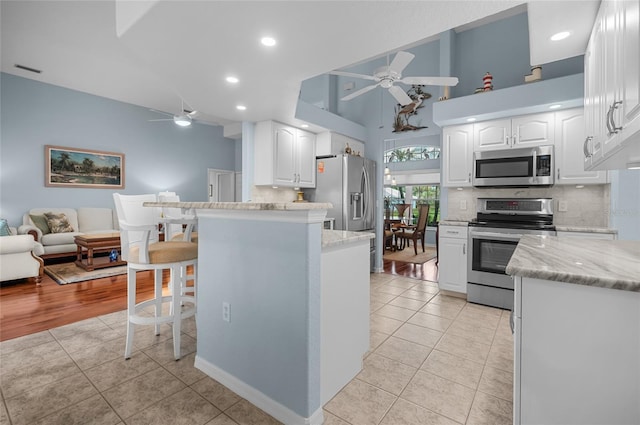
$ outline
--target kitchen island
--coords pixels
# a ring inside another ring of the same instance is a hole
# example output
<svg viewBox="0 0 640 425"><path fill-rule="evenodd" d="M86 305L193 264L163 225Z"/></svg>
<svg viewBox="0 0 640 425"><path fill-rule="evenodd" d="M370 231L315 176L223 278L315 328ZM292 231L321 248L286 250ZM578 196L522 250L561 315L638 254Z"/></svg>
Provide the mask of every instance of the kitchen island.
<svg viewBox="0 0 640 425"><path fill-rule="evenodd" d="M324 230L322 225L329 203L228 203L169 202L144 204L195 210L198 218L198 249L197 352L195 366L285 424L321 424L323 419L322 405L361 370L363 357L369 346L369 245L373 234Z"/></svg>
<svg viewBox="0 0 640 425"><path fill-rule="evenodd" d="M581 239L535 236L524 236L520 241L506 269L515 279L515 298L513 326L515 330L514 397L514 424L635 424L640 423L640 300L640 241Z"/></svg>

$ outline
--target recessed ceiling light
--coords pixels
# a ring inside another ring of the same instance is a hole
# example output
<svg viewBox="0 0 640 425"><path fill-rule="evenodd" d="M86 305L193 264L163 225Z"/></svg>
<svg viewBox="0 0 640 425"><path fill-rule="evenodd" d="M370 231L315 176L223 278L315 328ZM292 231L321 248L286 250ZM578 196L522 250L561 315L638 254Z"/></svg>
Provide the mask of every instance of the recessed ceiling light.
<svg viewBox="0 0 640 425"><path fill-rule="evenodd" d="M227 78L226 76L226 81L234 84L239 82L239 79L237 77L233 76L228 76Z"/></svg>
<svg viewBox="0 0 640 425"><path fill-rule="evenodd" d="M274 38L270 37L264 37L261 39L261 43L265 46L271 47L276 45L276 41Z"/></svg>
<svg viewBox="0 0 640 425"><path fill-rule="evenodd" d="M467 119L467 122L472 122L476 121L476 118L472 117L471 117Z"/></svg>
<svg viewBox="0 0 640 425"><path fill-rule="evenodd" d="M572 34L568 31L561 31L563 32L559 32L551 36L550 39L552 41L559 41L565 39L571 35Z"/></svg>
<svg viewBox="0 0 640 425"><path fill-rule="evenodd" d="M549 109L558 109L562 107L562 105L560 104L554 104L550 106L549 105Z"/></svg>
<svg viewBox="0 0 640 425"><path fill-rule="evenodd" d="M243 105L238 105L237 104L236 109L239 110L243 111L247 109L247 107Z"/></svg>
<svg viewBox="0 0 640 425"><path fill-rule="evenodd" d="M303 124L302 123L301 128L307 128L310 126L307 124Z"/></svg>

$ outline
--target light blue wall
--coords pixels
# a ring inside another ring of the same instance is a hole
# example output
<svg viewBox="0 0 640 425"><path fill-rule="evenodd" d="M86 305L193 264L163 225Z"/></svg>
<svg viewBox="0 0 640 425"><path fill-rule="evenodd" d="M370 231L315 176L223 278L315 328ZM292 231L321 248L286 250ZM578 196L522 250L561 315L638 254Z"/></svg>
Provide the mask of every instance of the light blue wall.
<svg viewBox="0 0 640 425"><path fill-rule="evenodd" d="M261 220L245 219L208 218L204 212L200 218L198 309L198 356L206 361L303 417L310 417L320 406L320 295L321 223L282 222L278 218ZM228 302L230 306L230 322L222 320L222 302ZM261 217L269 217L270 211L260 211Z"/></svg>
<svg viewBox="0 0 640 425"><path fill-rule="evenodd" d="M618 238L625 240L633 240L640 241L640 170L618 170L610 172L611 184L611 214L610 227L618 230Z"/></svg>
<svg viewBox="0 0 640 425"><path fill-rule="evenodd" d="M234 170L236 150L234 141L223 137L223 127L195 123L189 128L180 128L170 121L152 122L148 120L164 117L145 108L2 73L0 83L1 106L0 115L0 215L13 226L21 224L22 215L33 207L113 207L112 193L116 190L105 189L61 188L45 187L44 145L53 145L125 153L125 188L119 192L128 194L153 193L163 190L175 190L186 201L207 201L207 168Z"/></svg>
<svg viewBox="0 0 640 425"><path fill-rule="evenodd" d="M487 71L492 74L494 90L524 84L524 76L531 73L531 65L530 61L528 20L526 12L493 23L458 33L455 38L453 75L459 78L459 84L452 89L452 97L472 95L476 89L483 86L483 77ZM543 65L542 70L543 80L583 72L583 56Z"/></svg>

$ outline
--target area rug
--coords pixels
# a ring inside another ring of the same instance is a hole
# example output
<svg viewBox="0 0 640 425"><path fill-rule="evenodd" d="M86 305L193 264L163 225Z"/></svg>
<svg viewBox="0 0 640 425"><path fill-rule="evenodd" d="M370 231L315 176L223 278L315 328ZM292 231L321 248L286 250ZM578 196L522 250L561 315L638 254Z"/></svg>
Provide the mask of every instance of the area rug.
<svg viewBox="0 0 640 425"><path fill-rule="evenodd" d="M60 263L60 264L45 265L44 272L60 285L79 282L125 274L127 273L127 265L99 269L92 271L86 271L72 263Z"/></svg>
<svg viewBox="0 0 640 425"><path fill-rule="evenodd" d="M423 254L421 246L418 247L418 255L415 255L414 251L413 246L411 246L399 251L394 251L386 250L382 258L386 260L399 261L411 263L422 264L436 257L436 251L435 247L425 246L425 251Z"/></svg>

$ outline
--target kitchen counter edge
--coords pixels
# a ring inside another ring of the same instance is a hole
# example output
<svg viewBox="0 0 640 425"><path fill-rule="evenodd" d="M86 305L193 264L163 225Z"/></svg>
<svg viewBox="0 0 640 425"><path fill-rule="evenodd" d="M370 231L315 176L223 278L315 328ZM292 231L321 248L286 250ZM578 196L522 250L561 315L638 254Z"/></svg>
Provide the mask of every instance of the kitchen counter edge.
<svg viewBox="0 0 640 425"><path fill-rule="evenodd" d="M583 285L636 292L640 292L640 241L612 240L591 240L587 243L580 239L525 235L520 240L505 270L508 275L571 283Z"/></svg>
<svg viewBox="0 0 640 425"><path fill-rule="evenodd" d="M328 209L332 208L332 203L294 202L278 202L274 203L242 202L144 202L143 205L147 207L164 207L190 209L210 209L233 210L264 210L293 211Z"/></svg>
<svg viewBox="0 0 640 425"><path fill-rule="evenodd" d="M375 234L367 232L358 232L335 230L323 229L322 236L322 248L350 244L356 242L375 238Z"/></svg>

